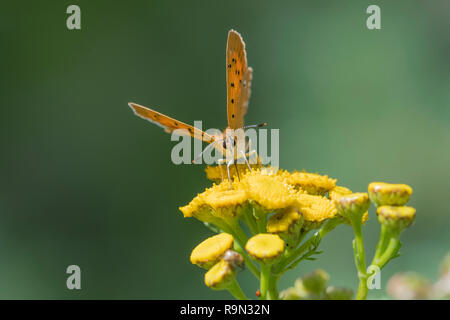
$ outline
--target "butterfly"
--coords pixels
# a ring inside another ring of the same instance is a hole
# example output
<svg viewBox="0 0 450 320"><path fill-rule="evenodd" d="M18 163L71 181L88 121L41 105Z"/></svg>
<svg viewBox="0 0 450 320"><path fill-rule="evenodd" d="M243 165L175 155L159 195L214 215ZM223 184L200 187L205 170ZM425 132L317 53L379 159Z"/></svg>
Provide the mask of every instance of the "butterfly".
<svg viewBox="0 0 450 320"><path fill-rule="evenodd" d="M228 34L226 53L226 74L227 96L227 113L228 129L234 130L265 126L266 123L257 125L244 127L244 117L247 111L251 92L251 86L253 73L253 69L247 65L247 60L245 44L240 34L234 30L230 30ZM127 105L133 110L136 115L157 125L163 128L166 132L171 133L178 129L177 133L184 134L208 143L219 151L224 154L231 148L235 148L236 144L236 136L228 134L229 130L225 130L221 136L215 135L210 135L188 124L182 122L156 111L131 102ZM237 157L242 155L235 155L232 159L227 162L228 177L231 185L229 166L234 163ZM250 170L251 169L244 152L243 156ZM224 163L224 159L219 159L219 166Z"/></svg>

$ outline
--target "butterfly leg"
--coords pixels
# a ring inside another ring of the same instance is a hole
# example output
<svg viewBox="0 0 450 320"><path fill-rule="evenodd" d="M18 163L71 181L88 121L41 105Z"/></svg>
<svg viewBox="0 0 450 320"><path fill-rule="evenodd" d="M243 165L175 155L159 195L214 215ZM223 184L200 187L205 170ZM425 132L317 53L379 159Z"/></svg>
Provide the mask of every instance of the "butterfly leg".
<svg viewBox="0 0 450 320"><path fill-rule="evenodd" d="M222 166L225 162L225 159L219 159L217 162L217 163L219 167L219 169L221 173L221 180L223 183L224 179L223 173Z"/></svg>
<svg viewBox="0 0 450 320"><path fill-rule="evenodd" d="M244 151L241 150L241 153L250 171L252 171L251 167L248 160L247 159L247 158Z"/></svg>

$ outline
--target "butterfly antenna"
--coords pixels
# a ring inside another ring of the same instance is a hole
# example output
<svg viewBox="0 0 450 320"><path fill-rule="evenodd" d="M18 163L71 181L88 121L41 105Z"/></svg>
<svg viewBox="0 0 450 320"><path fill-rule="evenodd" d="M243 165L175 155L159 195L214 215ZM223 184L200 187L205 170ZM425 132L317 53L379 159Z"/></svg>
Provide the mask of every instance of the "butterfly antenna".
<svg viewBox="0 0 450 320"><path fill-rule="evenodd" d="M267 126L267 122L265 122L263 123L254 125L244 126L243 129L254 128L258 128L262 127Z"/></svg>

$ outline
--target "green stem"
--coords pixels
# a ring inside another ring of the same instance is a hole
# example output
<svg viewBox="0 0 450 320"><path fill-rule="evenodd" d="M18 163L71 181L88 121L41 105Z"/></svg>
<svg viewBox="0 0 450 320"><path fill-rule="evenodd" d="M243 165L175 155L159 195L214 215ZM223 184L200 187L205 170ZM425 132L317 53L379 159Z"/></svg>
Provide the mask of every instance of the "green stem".
<svg viewBox="0 0 450 320"><path fill-rule="evenodd" d="M332 230L337 226L343 222L339 219L335 218L330 220L325 223L319 231L318 231L301 245L301 246L294 249L288 252L288 253L280 263L276 266L275 270L275 274L279 275L285 272L290 263L294 262L297 258L313 245L317 241L323 238L326 234Z"/></svg>
<svg viewBox="0 0 450 320"><path fill-rule="evenodd" d="M280 263L276 266L275 271L276 274L282 274L290 263L294 261L305 251L311 246L316 237L317 233L316 234L306 241L299 247L289 252Z"/></svg>
<svg viewBox="0 0 450 320"><path fill-rule="evenodd" d="M247 254L242 248L239 244L240 243L235 243L235 250L239 253L240 253L242 257L243 257L245 262L245 266L249 269L258 280L260 279L260 272L253 262L252 261Z"/></svg>
<svg viewBox="0 0 450 320"><path fill-rule="evenodd" d="M363 240L362 231L361 220L357 218L358 219L352 219L351 223L354 231L355 238L354 247L355 261L358 272L359 283L358 290L356 296L356 300L362 300L366 299L368 291L367 284L367 274L366 269L365 254Z"/></svg>
<svg viewBox="0 0 450 320"><path fill-rule="evenodd" d="M227 289L233 296L235 299L240 300L248 300L238 283L236 279L235 278Z"/></svg>
<svg viewBox="0 0 450 320"><path fill-rule="evenodd" d="M259 280L260 276L260 273L258 269L254 264L247 254L244 249L246 243L248 239L239 224L238 220L234 220L227 224L221 222L221 224L217 226L223 230L223 231L228 233L232 235L236 239L235 244L235 250L242 255L244 259L246 267L253 273L255 277Z"/></svg>
<svg viewBox="0 0 450 320"><path fill-rule="evenodd" d="M260 210L253 208L253 216L256 221L257 231L257 233L266 233L266 213Z"/></svg>
<svg viewBox="0 0 450 320"><path fill-rule="evenodd" d="M379 259L382 254L385 250L387 245L388 245L389 239L388 235L388 231L385 225L382 224L381 227L379 239L377 244L375 253L374 258L372 262L373 265L375 261Z"/></svg>
<svg viewBox="0 0 450 320"><path fill-rule="evenodd" d="M279 276L277 276L271 275L270 279L269 280L268 294L270 299L273 300L278 300L279 298L278 288L278 284Z"/></svg>
<svg viewBox="0 0 450 320"><path fill-rule="evenodd" d="M358 278L360 279L356 296L356 300L365 300L367 296L368 292L367 281L367 276L366 277L362 277Z"/></svg>
<svg viewBox="0 0 450 320"><path fill-rule="evenodd" d="M260 300L267 300L267 293L269 288L269 284L271 275L271 266L266 264L261 264L261 268L260 285Z"/></svg>
<svg viewBox="0 0 450 320"><path fill-rule="evenodd" d="M258 227L255 221L255 219L253 219L253 210L246 210L246 211L243 215L244 220L246 223L252 235L256 235L258 232Z"/></svg>
<svg viewBox="0 0 450 320"><path fill-rule="evenodd" d="M389 261L389 260L397 254L401 244L398 238L395 237L390 239L389 243L384 253L378 259L374 260L374 264L378 266L381 270Z"/></svg>

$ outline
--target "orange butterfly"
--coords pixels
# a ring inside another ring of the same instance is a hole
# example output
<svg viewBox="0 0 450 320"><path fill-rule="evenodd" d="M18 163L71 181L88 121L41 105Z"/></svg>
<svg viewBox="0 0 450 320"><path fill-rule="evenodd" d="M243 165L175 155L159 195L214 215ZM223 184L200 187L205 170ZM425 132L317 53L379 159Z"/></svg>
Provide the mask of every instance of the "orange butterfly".
<svg viewBox="0 0 450 320"><path fill-rule="evenodd" d="M252 68L247 66L247 59L246 55L245 44L240 34L234 30L230 30L228 34L226 57L227 106L228 129L236 130L251 127L260 127L266 125L266 123L254 126L244 127L244 117L247 111L251 90L252 72ZM216 148L223 154L227 152L227 147L236 145L235 141L236 137L228 135L226 129L222 136L216 136L210 135L192 126L140 105L130 102L129 105L136 115L153 123L165 129L166 132L171 133L178 129L185 129L178 132L187 134L194 138L204 141ZM229 167L234 161L227 162L228 176L230 182ZM247 164L251 170L244 153L243 155ZM221 158L218 163L220 166L223 161Z"/></svg>

